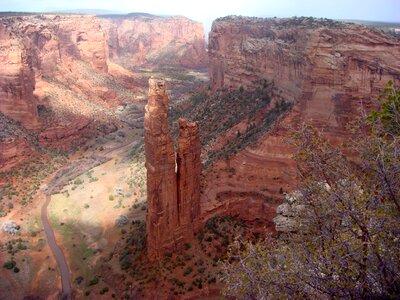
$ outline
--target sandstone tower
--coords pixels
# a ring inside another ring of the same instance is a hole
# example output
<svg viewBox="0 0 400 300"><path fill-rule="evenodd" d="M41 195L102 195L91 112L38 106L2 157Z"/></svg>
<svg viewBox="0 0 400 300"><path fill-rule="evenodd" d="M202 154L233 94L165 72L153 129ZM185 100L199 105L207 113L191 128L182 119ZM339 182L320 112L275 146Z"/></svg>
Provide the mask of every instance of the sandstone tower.
<svg viewBox="0 0 400 300"><path fill-rule="evenodd" d="M165 84L164 80L149 78L148 103L145 109L144 127L145 131L145 148L147 175L147 190L148 208L146 220L146 226L148 257L153 258L158 258L167 250L172 250L182 245L186 241L193 237L200 211L200 174L201 170L200 151L199 127L197 122L189 122L183 119L179 120L180 131L178 141L178 153L176 158L173 141L168 128L168 98L166 94Z"/></svg>

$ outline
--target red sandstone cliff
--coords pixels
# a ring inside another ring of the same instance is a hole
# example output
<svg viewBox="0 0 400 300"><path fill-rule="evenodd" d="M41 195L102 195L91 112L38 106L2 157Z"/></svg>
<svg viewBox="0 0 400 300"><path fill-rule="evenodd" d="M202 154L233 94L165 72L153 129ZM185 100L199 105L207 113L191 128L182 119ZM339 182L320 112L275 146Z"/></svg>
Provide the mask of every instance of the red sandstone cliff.
<svg viewBox="0 0 400 300"><path fill-rule="evenodd" d="M332 127L343 126L348 119L345 115L350 111L355 111L360 100L367 101L378 94L390 79L400 79L400 41L379 31L359 25L341 23L329 20L324 21L307 18L277 19L267 19L232 17L215 20L209 38L210 72L213 88L249 86L253 85L253 81L262 78L273 81L286 100L298 103L302 114L308 118L320 119Z"/></svg>
<svg viewBox="0 0 400 300"><path fill-rule="evenodd" d="M38 127L39 123L36 106L37 100L33 93L35 85L35 75L31 65L31 59L29 53L29 49L26 48L17 34L11 31L4 20L0 25L0 62L1 66L0 73L0 111L6 115L17 121L23 122L26 127L33 129Z"/></svg>
<svg viewBox="0 0 400 300"><path fill-rule="evenodd" d="M183 119L179 120L180 132L178 143L178 157L176 162L173 142L168 127L168 98L166 94L164 81L151 78L149 82L148 103L145 109L144 127L145 131L145 148L147 175L147 195L148 207L146 219L147 247L149 258L160 258L165 250L172 250L193 238L193 234L200 211L200 175L201 171L199 129L197 123L190 123ZM175 171L177 162L177 172Z"/></svg>
<svg viewBox="0 0 400 300"><path fill-rule="evenodd" d="M202 24L183 17L133 16L128 16L109 17L100 19L103 26L108 30L108 41L110 57L115 58L119 57L127 59L127 63L132 66L149 65L165 65L169 66L173 65L194 68L203 68L207 66L208 59L206 51L203 25Z"/></svg>
<svg viewBox="0 0 400 300"><path fill-rule="evenodd" d="M18 123L7 117L0 112L0 170L7 171L14 166L23 161L31 154L36 151L32 145L32 140L27 131L22 128Z"/></svg>
<svg viewBox="0 0 400 300"><path fill-rule="evenodd" d="M295 166L291 159L292 151L282 139L288 135L288 128L293 127L305 120L312 120L315 125L323 129L326 136L335 143L344 142L349 135L345 125L356 115L361 104L369 104L371 100L377 96L390 79L396 81L400 80L400 41L381 32L362 26L305 18L279 19L268 19L233 17L229 17L215 20L209 38L210 73L213 90L223 87L231 88L248 87L254 86L257 79L266 79L273 83L282 98L294 104L292 111L271 130L259 139L255 145L248 147L224 161L219 161L205 172L205 189L201 201L201 209L204 217L222 213L236 214L246 219L252 219L263 217L270 221L275 212L276 204L272 199L281 197L280 192L291 190L295 184ZM346 145L350 150L352 145Z"/></svg>
<svg viewBox="0 0 400 300"><path fill-rule="evenodd" d="M61 64L67 64L71 61L78 59L89 63L97 70L107 73L107 56L105 36L101 29L100 24L94 16L77 16L38 15L34 16L3 16L0 20L0 61L2 65L0 72L0 111L11 118L22 123L26 128L34 129L40 127L40 122L37 107L39 101L34 92L37 79L42 76L54 76Z"/></svg>
<svg viewBox="0 0 400 300"><path fill-rule="evenodd" d="M191 225L200 214L200 186L201 164L200 155L201 155L199 126L198 122L189 122L186 120L181 118L179 121L179 134L178 141L177 164L178 201L179 225L184 226Z"/></svg>

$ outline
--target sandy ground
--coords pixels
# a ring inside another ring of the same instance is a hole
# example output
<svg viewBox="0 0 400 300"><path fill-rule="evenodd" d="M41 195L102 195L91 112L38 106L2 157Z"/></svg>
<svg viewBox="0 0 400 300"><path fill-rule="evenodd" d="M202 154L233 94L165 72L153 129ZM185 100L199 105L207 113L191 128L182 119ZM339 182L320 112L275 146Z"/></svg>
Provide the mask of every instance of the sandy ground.
<svg viewBox="0 0 400 300"><path fill-rule="evenodd" d="M76 291L77 298L85 297L82 292L101 266L101 257L113 251L115 242L119 239L122 230L114 225L118 216L135 213L138 219L145 219L145 210L141 209L141 204L138 200L141 191L130 188L129 184L131 177L131 164L128 155L131 150L132 142L137 141L140 135L136 130L130 130L124 140L106 139L102 145L103 149L99 154L111 158L107 162L87 171L73 180L62 189L62 193L52 195L48 210L48 215L56 236L57 242L65 254L71 273L72 286ZM28 211L23 208L8 215L7 219L18 220L21 227L20 234L16 236L10 236L0 230L0 241L5 241L20 238L27 241L29 249L20 251L15 254L15 260L21 272L15 273L11 270L0 268L0 299L21 299L27 295L42 295L46 299L57 299L61 285L56 262L47 244L40 218L40 209L45 200L44 193L38 193ZM4 246L0 251L0 264L2 265L12 257ZM93 148L84 153L79 153L80 157L89 156L93 153ZM75 279L79 277L83 277L79 285ZM135 211L132 207L134 203L138 204ZM36 236L32 237L31 232L36 232ZM71 161L78 158L72 156Z"/></svg>

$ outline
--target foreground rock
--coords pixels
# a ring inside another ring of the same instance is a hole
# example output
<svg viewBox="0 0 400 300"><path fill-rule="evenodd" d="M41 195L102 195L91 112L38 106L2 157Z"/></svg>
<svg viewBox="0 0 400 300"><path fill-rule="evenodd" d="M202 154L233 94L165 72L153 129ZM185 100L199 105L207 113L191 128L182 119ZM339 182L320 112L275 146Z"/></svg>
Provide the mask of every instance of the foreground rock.
<svg viewBox="0 0 400 300"><path fill-rule="evenodd" d="M176 163L173 141L168 128L168 100L164 81L151 78L149 82L148 102L146 106L144 123L145 131L145 148L147 175L147 189L148 209L146 219L147 247L149 258L159 258L166 250L170 251L182 246L184 242L192 239L200 211L200 173L201 169L199 131L198 124L188 122L182 118L179 122L180 128L180 135L178 141L178 158Z"/></svg>
<svg viewBox="0 0 400 300"><path fill-rule="evenodd" d="M289 194L286 194L284 200L282 204L278 206L276 211L277 215L273 220L275 224L276 231L281 232L292 232L298 230L299 225L296 218L298 217L300 212L301 212L305 209L305 205L299 203L301 199L302 195L300 191L295 191Z"/></svg>

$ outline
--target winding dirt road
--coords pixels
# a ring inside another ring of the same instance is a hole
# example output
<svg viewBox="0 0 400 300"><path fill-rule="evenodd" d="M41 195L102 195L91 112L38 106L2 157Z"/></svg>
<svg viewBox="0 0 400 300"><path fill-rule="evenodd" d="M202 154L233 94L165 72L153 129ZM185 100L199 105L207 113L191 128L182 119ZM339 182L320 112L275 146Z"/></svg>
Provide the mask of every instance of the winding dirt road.
<svg viewBox="0 0 400 300"><path fill-rule="evenodd" d="M54 233L52 228L49 222L48 217L47 209L49 204L51 200L51 195L46 195L46 200L41 209L41 216L44 229L47 238L48 244L55 258L59 268L61 277L62 285L62 294L60 299L65 300L72 300L72 291L70 277L70 272L63 253L62 249L57 245Z"/></svg>
<svg viewBox="0 0 400 300"><path fill-rule="evenodd" d="M49 204L51 200L51 188L43 194L46 200L41 209L41 217L45 233L47 238L48 244L55 258L60 272L62 284L62 294L60 298L62 300L72 300L73 298L70 275L71 274L66 261L64 254L62 250L58 245L55 238L54 232L48 219L48 213L47 209ZM133 141L125 144L114 147L103 153L104 158L107 157L111 159L112 158L111 153L124 148L130 148L140 142L138 141ZM88 170L84 169L79 172L79 174L74 174L76 177ZM96 166L91 166L86 169L90 169Z"/></svg>

